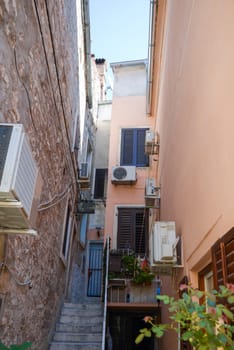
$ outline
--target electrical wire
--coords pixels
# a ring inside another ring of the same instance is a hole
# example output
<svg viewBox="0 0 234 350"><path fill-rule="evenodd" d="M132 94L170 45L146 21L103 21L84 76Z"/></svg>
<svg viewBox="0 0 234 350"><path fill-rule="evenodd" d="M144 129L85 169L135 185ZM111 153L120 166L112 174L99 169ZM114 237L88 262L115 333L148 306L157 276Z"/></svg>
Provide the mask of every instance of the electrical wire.
<svg viewBox="0 0 234 350"><path fill-rule="evenodd" d="M0 274L1 276L1 272L6 268L17 285L22 286L27 286L32 287L32 281L30 277L30 279L23 282L21 282L15 277L13 273L10 269L8 265L6 263L2 262L0 265Z"/></svg>
<svg viewBox="0 0 234 350"><path fill-rule="evenodd" d="M69 193L71 188L71 183L64 191L59 194L57 194L49 201L41 203L37 208L38 211L41 211L46 210L54 206L58 203L64 198L67 193Z"/></svg>
<svg viewBox="0 0 234 350"><path fill-rule="evenodd" d="M71 153L69 139L69 134L67 129L65 113L64 106L63 98L61 89L58 68L57 59L55 53L55 49L50 19L49 14L48 6L46 0L45 1L45 6L47 17L50 35L51 42L55 68L57 80L58 88L60 99L62 111L64 128L65 128L66 137L64 136L63 129L61 123L60 118L58 118L59 124L60 124L60 128L64 142L69 148L69 152L70 157L68 158L66 151L65 154L68 166L73 174L74 178L74 181L72 181L72 186L74 186L74 193L76 193L76 188L73 184L77 184L76 167L75 168L73 157ZM42 42L43 49L47 67L48 74L52 92L54 104L56 109L57 115L59 116L59 112L56 101L53 87L52 82L52 78L50 72L49 63L43 33L41 24L40 17L37 5L36 0L34 0L34 5L38 23L39 28ZM52 206L55 204L51 205Z"/></svg>

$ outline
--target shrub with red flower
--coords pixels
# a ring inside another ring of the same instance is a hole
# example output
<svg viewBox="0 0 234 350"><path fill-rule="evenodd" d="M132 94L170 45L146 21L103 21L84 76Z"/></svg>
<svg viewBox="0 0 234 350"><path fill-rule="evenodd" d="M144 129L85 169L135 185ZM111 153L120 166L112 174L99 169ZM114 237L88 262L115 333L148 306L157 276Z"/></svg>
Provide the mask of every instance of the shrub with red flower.
<svg viewBox="0 0 234 350"><path fill-rule="evenodd" d="M212 350L220 348L227 350L234 350L234 339L233 341L234 328L233 324L234 320L234 316L230 308L234 303L234 284L229 284L226 286L220 286L219 291L206 292L195 289L187 285L181 285L179 289L183 292L181 298L177 299L166 295L161 296L157 295L157 299L162 300L169 308L171 324L158 324L149 316L145 316L144 321L152 327L141 329L139 334L135 341L136 344L140 343L144 338L153 336L162 337L168 329L172 329L176 331L181 340L188 341L195 350Z"/></svg>

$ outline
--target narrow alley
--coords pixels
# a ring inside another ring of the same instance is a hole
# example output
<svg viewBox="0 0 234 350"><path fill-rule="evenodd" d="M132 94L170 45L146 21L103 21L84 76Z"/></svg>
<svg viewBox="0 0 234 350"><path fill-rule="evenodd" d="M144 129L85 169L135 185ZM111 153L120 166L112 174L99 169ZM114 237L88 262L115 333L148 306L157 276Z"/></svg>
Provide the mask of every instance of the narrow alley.
<svg viewBox="0 0 234 350"><path fill-rule="evenodd" d="M0 0L0 350L192 350L233 349L234 289L234 185L233 139L234 119L234 39L234 0L117 0Z"/></svg>

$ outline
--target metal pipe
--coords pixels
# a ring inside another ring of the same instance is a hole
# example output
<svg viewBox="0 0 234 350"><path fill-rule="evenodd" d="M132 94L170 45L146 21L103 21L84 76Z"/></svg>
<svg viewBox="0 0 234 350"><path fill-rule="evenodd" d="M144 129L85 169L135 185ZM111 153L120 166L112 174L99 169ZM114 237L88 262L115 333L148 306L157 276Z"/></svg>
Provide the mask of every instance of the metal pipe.
<svg viewBox="0 0 234 350"><path fill-rule="evenodd" d="M88 106L91 110L92 106L92 82L91 61L91 46L90 41L91 43L90 34L90 25L89 4L89 0L85 0L83 1L84 9L84 23L85 43L85 56L86 64L85 62L86 68L86 78L87 98Z"/></svg>
<svg viewBox="0 0 234 350"><path fill-rule="evenodd" d="M153 76L152 78L153 70L152 68L153 64L153 59L155 43L156 21L153 19L157 17L156 16L158 6L158 1L156 0L151 0L150 3L149 27L148 51L148 59L147 80L147 90L146 94L147 96L147 100L146 111L147 115L150 115L151 111L152 90L152 82Z"/></svg>

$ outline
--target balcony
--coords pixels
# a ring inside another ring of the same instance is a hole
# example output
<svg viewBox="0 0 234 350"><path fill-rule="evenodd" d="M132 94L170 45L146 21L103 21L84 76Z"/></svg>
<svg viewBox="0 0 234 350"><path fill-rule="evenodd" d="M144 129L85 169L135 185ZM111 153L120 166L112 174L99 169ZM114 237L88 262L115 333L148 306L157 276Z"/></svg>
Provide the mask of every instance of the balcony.
<svg viewBox="0 0 234 350"><path fill-rule="evenodd" d="M110 252L109 263L108 288L108 307L118 307L124 307L130 308L135 306L136 308L149 306L149 304L153 307L157 307L156 298L155 299L156 283L155 274L151 271L147 258L141 259L128 250L113 250ZM134 304L132 306L127 304Z"/></svg>

